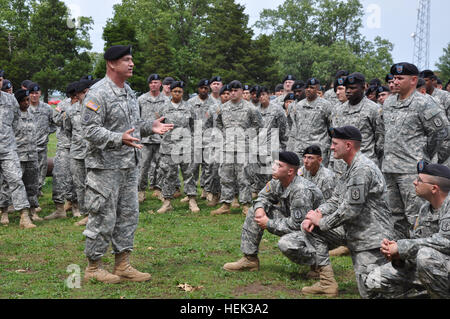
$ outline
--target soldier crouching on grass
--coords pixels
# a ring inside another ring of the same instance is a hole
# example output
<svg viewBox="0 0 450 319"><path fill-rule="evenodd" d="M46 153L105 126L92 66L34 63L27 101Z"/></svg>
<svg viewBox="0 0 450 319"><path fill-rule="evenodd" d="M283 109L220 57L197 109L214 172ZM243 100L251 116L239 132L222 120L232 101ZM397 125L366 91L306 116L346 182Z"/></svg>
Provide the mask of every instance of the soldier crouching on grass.
<svg viewBox="0 0 450 319"><path fill-rule="evenodd" d="M241 240L241 247L244 257L236 262L227 263L223 266L223 270L232 271L246 270L253 271L259 270L258 248L265 230L280 237L278 245L283 254L296 263L300 263L296 257L300 248L298 245L304 242L298 238L303 236L301 229L301 225L308 211L315 209L322 203L323 197L321 191L316 185L302 177L297 175L300 163L298 156L291 152L279 152L279 159L273 164L273 178L260 192L252 207L248 212L242 229Z"/></svg>
<svg viewBox="0 0 450 319"><path fill-rule="evenodd" d="M141 134L145 136L154 133L163 134L172 129L173 125L161 123L164 118L152 122L145 122L140 117L137 100L133 91L125 81L132 76L134 65L131 53L131 46L113 46L106 51L104 57L107 65L106 76L92 87L83 102L81 119L85 138L88 142L85 163L87 169L86 180L85 206L89 214L88 222L83 233L86 237L85 251L89 264L85 271L84 281L94 278L104 283L117 283L123 280L142 282L150 280L151 274L139 272L130 265L129 256L133 248L134 236L138 223L139 214L138 189L140 150L143 146L138 144ZM115 263L113 275L101 267L101 259L108 249L110 242L115 256Z"/></svg>

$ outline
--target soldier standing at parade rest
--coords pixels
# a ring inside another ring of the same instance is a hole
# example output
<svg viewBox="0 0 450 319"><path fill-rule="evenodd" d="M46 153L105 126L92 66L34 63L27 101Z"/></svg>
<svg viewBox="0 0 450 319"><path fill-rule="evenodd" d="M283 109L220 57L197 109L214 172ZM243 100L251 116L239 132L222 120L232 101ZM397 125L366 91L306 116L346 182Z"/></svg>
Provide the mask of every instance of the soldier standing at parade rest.
<svg viewBox="0 0 450 319"><path fill-rule="evenodd" d="M384 178L380 170L373 161L369 159L360 151L362 136L358 129L352 126L337 128L329 128L332 139L331 149L335 158L344 160L348 166L347 170L338 181L331 198L315 210L309 211L302 225L305 233L305 251L301 254L307 263L317 266L320 278L319 282L312 286L303 288L302 292L306 294L323 294L333 296L338 295L338 286L335 280L329 257L329 247L346 245L350 250L357 283L360 294L363 298L371 297L365 289L364 282L371 269L386 262L380 251L380 244L383 238L394 239L393 226L388 205L386 199L386 186Z"/></svg>
<svg viewBox="0 0 450 319"><path fill-rule="evenodd" d="M386 75L385 81L388 86L390 91L392 94L397 93L399 93L395 91L394 79L394 75L393 75L390 73Z"/></svg>
<svg viewBox="0 0 450 319"><path fill-rule="evenodd" d="M434 81L433 81L436 77L434 73L430 70L425 70L420 73L419 77L425 80L426 93L435 98L445 113L450 122L450 93L446 91L439 89L434 86Z"/></svg>
<svg viewBox="0 0 450 319"><path fill-rule="evenodd" d="M107 67L105 78L95 84L88 93L83 103L82 122L85 139L89 142L85 162L87 170L86 181L85 205L90 215L84 233L86 237L85 253L89 263L85 271L85 281L93 278L105 283L118 283L122 280L139 281L146 281L151 278L151 274L139 272L130 265L129 256L133 248L134 236L139 219L138 187L140 150L143 146L138 144L141 134L145 136L153 133L164 134L174 126L162 123L163 117L152 123L141 121L136 98L134 93L125 81L132 76L134 65L131 53L131 46L111 46L104 54ZM112 251L115 256L115 262L113 274L102 268L101 259L107 251L110 242L112 246Z"/></svg>
<svg viewBox="0 0 450 319"><path fill-rule="evenodd" d="M272 166L272 178L260 192L252 207L248 213L242 228L241 239L241 250L244 256L236 262L226 263L222 269L229 271L255 271L259 270L259 260L258 256L259 246L265 230L280 237L278 245L283 254L296 263L299 248L298 244L303 242L298 239L303 237L301 230L301 224L308 211L317 208L323 201L322 193L316 185L297 174L300 163L298 156L291 152L280 152L278 158Z"/></svg>
<svg viewBox="0 0 450 319"><path fill-rule="evenodd" d="M175 80L171 77L167 77L163 79L162 86L163 88L162 93L170 100L171 98L171 91L170 86Z"/></svg>
<svg viewBox="0 0 450 319"><path fill-rule="evenodd" d="M250 91L251 87L249 85L245 84L244 86L243 84L243 94L242 98L247 101L250 102L251 100L251 95Z"/></svg>
<svg viewBox="0 0 450 319"><path fill-rule="evenodd" d="M389 88L390 87L384 86L379 86L377 90L377 100L378 104L383 105L387 97L391 94Z"/></svg>
<svg viewBox="0 0 450 319"><path fill-rule="evenodd" d="M339 102L343 103L343 102L338 100L336 93L337 93L336 88L337 88L338 80L344 78L350 74L347 70L339 70L336 74L334 80L333 88L330 89L324 93L324 98L330 102L333 106L337 104L339 104Z"/></svg>
<svg viewBox="0 0 450 319"><path fill-rule="evenodd" d="M216 103L217 104L221 104L220 95L221 90L224 85L221 77L219 76L214 76L210 81L210 87L211 91L210 98L212 98Z"/></svg>
<svg viewBox="0 0 450 319"><path fill-rule="evenodd" d="M394 76L395 92L399 92L388 97L383 106L383 115L385 126L384 156L382 166L382 171L386 179L388 199L392 214L395 229L399 238L409 238L409 232L413 226L423 202L415 193L412 184L416 176L416 166L418 161L422 159L430 161L437 152L439 156L439 163L443 163L449 158L448 145L450 140L448 120L444 112L434 100L417 92L416 88L418 80L419 72L415 65L408 63L399 63L392 66L391 72Z"/></svg>
<svg viewBox="0 0 450 319"><path fill-rule="evenodd" d="M279 95L277 98L272 101L275 104L279 104L277 105L283 106L284 102L284 97L285 99L286 95L293 92L292 88L296 80L296 77L290 74L286 76L283 81L283 94Z"/></svg>
<svg viewBox="0 0 450 319"><path fill-rule="evenodd" d="M381 245L381 251L390 262L373 270L369 275L366 281L366 287L376 293L381 294L382 298L424 298L427 294L433 298L449 298L450 294L448 277L449 271L448 264L450 260L450 198L448 194L450 190L450 169L444 165L436 164L430 164L425 161L420 161L417 166L418 175L414 183L416 194L427 201L421 208L410 239L401 239L394 241L384 239Z"/></svg>

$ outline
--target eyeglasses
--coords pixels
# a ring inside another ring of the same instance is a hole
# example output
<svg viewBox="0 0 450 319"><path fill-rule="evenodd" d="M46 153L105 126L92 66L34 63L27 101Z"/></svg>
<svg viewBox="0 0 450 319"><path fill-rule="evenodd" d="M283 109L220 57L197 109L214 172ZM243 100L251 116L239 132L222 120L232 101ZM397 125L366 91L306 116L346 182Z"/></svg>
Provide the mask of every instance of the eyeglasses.
<svg viewBox="0 0 450 319"><path fill-rule="evenodd" d="M425 182L418 176L416 179L416 180L418 183L422 183L427 184L434 185L434 183L426 182Z"/></svg>

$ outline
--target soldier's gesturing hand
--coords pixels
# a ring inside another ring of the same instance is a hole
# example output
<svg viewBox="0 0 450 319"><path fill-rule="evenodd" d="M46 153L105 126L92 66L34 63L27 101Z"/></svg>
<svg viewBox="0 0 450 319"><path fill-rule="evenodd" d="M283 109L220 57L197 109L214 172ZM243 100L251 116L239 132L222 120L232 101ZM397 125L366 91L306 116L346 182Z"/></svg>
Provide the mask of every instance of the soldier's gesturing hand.
<svg viewBox="0 0 450 319"><path fill-rule="evenodd" d="M122 138L122 143L125 145L139 149L142 149L143 147L143 146L139 144L135 144L134 142L139 142L140 140L136 138L131 135L135 130L134 128L123 133Z"/></svg>
<svg viewBox="0 0 450 319"><path fill-rule="evenodd" d="M174 125L172 124L166 124L162 122L166 119L163 117L161 117L153 122L152 130L154 133L162 135L166 133L174 128Z"/></svg>

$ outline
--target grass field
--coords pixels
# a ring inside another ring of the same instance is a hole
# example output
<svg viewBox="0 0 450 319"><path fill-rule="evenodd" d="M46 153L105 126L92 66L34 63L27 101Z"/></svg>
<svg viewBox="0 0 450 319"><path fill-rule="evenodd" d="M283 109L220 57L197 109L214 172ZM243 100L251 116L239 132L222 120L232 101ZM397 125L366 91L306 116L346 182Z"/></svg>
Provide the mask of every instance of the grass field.
<svg viewBox="0 0 450 319"><path fill-rule="evenodd" d="M150 199L147 192L147 201L140 206L140 218L135 237L135 249L131 257L132 265L139 270L152 273L152 280L145 283L135 283L127 282L116 285L109 285L93 281L81 284L81 288L70 288L65 282L75 268L80 267L82 280L87 261L83 253L84 247L83 229L74 225L76 219L71 217L63 220L36 222L37 228L30 230L19 230L19 213L11 214L9 227L0 227L0 299L54 298L73 299L139 299L146 298L169 299L218 299L261 299L296 299L307 298L300 293L301 288L315 282L304 278L309 267L296 265L283 256L277 247L278 237L266 232L261 243L260 252L261 270L256 272L229 273L222 270L222 264L240 259L240 233L244 218L239 209L232 214L223 216L210 216L210 210L204 201L199 201L200 213L196 214L190 212L186 204L180 203L179 199L173 203L175 210L168 214L161 215L154 213L162 205L158 200ZM340 292L339 298L354 299L359 297L350 257L331 257ZM55 207L51 199L51 178L48 177L40 203L43 210L41 217L50 214ZM105 267L112 272L114 257L109 253L104 259ZM53 133L49 146L49 156L54 157L56 141ZM179 288L179 284L188 284L198 289L189 292Z"/></svg>

